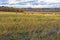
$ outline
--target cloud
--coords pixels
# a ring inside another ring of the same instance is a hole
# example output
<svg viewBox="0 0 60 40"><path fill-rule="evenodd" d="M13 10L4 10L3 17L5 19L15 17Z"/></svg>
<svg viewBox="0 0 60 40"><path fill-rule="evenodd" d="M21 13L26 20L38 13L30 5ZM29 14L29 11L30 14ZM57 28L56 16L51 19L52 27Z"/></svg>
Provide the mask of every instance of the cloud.
<svg viewBox="0 0 60 40"><path fill-rule="evenodd" d="M8 4L14 4L19 3L15 1L17 0L8 0Z"/></svg>
<svg viewBox="0 0 60 40"><path fill-rule="evenodd" d="M2 0L4 1L0 0L0 6L4 5L5 6L19 7L26 7L39 8L45 8L43 7L47 8L47 7L51 8L56 7L60 7L60 0Z"/></svg>
<svg viewBox="0 0 60 40"><path fill-rule="evenodd" d="M60 0L45 0L45 2L50 3L55 3L60 2Z"/></svg>
<svg viewBox="0 0 60 40"><path fill-rule="evenodd" d="M9 4L16 4L17 3L24 2L33 1L31 0L8 0Z"/></svg>

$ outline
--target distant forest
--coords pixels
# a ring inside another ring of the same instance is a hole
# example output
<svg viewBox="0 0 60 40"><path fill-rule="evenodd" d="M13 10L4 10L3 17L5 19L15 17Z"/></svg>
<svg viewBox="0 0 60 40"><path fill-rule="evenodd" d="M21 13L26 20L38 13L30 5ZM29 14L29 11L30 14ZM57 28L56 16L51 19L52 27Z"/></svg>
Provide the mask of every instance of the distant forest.
<svg viewBox="0 0 60 40"><path fill-rule="evenodd" d="M0 11L12 12L22 12L27 11L38 12L60 12L60 8L16 8L4 6L0 6Z"/></svg>
<svg viewBox="0 0 60 40"><path fill-rule="evenodd" d="M22 8L16 8L4 6L0 6L0 11L11 12L23 12L25 10Z"/></svg>

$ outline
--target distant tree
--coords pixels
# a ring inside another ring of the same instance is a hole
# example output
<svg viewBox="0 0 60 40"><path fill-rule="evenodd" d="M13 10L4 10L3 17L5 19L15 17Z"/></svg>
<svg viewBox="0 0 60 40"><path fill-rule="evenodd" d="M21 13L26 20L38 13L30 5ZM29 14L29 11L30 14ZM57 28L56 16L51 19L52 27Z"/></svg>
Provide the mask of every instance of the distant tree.
<svg viewBox="0 0 60 40"><path fill-rule="evenodd" d="M16 8L4 6L0 6L0 11L4 11L11 12L17 12L15 13L20 12L24 12L24 8Z"/></svg>

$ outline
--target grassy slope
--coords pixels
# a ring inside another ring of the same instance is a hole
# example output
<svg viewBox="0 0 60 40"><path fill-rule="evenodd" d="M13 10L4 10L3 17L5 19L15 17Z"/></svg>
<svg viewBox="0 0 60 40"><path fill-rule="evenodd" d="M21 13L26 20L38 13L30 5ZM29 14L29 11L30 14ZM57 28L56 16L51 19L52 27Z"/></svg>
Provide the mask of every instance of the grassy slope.
<svg viewBox="0 0 60 40"><path fill-rule="evenodd" d="M36 14L18 14L20 13L16 14L13 12L0 12L0 40L25 40L23 39L28 40L60 40L60 14L40 14L38 13L39 14L34 13ZM11 14L12 13L14 14Z"/></svg>

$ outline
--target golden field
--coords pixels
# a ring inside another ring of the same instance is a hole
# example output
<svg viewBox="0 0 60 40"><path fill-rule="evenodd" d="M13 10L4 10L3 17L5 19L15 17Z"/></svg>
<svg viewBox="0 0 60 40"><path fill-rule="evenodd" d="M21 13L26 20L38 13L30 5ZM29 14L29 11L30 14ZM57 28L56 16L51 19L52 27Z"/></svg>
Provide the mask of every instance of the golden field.
<svg viewBox="0 0 60 40"><path fill-rule="evenodd" d="M60 13L59 15L60 12L31 12L17 13L16 15L16 12L0 12L0 40L60 40Z"/></svg>

